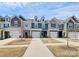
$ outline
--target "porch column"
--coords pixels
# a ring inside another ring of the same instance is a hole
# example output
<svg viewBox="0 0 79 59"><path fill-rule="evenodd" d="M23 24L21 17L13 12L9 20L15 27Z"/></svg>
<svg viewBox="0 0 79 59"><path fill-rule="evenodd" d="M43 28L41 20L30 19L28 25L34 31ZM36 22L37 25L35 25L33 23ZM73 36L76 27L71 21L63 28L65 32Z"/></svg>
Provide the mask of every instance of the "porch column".
<svg viewBox="0 0 79 59"><path fill-rule="evenodd" d="M32 31L30 29L30 37L32 37Z"/></svg>
<svg viewBox="0 0 79 59"><path fill-rule="evenodd" d="M50 38L50 30L48 30L47 33L48 38Z"/></svg>

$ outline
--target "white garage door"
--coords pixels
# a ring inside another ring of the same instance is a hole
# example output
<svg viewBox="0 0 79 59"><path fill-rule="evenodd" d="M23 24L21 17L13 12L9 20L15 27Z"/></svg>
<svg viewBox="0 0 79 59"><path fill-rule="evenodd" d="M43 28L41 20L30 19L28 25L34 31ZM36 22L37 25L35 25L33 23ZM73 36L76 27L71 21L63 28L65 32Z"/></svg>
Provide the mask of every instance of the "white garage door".
<svg viewBox="0 0 79 59"><path fill-rule="evenodd" d="M79 32L69 32L68 35L68 37L73 38L79 38Z"/></svg>
<svg viewBox="0 0 79 59"><path fill-rule="evenodd" d="M57 32L50 32L50 37L53 38L57 38L58 34Z"/></svg>
<svg viewBox="0 0 79 59"><path fill-rule="evenodd" d="M32 37L35 38L40 38L40 32L33 31L32 33Z"/></svg>
<svg viewBox="0 0 79 59"><path fill-rule="evenodd" d="M76 35L78 39L79 37L79 32L76 32Z"/></svg>
<svg viewBox="0 0 79 59"><path fill-rule="evenodd" d="M21 35L19 31L10 31L10 34L11 38L17 38Z"/></svg>

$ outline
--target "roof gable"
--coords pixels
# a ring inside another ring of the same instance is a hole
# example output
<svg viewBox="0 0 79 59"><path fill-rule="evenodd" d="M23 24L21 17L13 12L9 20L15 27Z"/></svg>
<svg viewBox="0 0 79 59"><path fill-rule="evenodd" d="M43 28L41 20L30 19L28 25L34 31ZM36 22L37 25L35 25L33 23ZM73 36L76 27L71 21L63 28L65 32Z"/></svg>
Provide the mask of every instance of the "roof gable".
<svg viewBox="0 0 79 59"><path fill-rule="evenodd" d="M55 17L51 19L50 22L53 23L51 22L55 23L58 23L59 20Z"/></svg>
<svg viewBox="0 0 79 59"><path fill-rule="evenodd" d="M70 20L75 23L79 23L78 19L74 16L70 16L72 17L68 17L65 21L67 24Z"/></svg>
<svg viewBox="0 0 79 59"><path fill-rule="evenodd" d="M22 16L20 14L19 18L24 21L26 21L26 19Z"/></svg>
<svg viewBox="0 0 79 59"><path fill-rule="evenodd" d="M15 16L11 18L11 22L13 20L17 20L21 21L21 19L16 16Z"/></svg>
<svg viewBox="0 0 79 59"><path fill-rule="evenodd" d="M77 18L75 17L77 16L72 16L71 18L76 22L78 23L79 22Z"/></svg>

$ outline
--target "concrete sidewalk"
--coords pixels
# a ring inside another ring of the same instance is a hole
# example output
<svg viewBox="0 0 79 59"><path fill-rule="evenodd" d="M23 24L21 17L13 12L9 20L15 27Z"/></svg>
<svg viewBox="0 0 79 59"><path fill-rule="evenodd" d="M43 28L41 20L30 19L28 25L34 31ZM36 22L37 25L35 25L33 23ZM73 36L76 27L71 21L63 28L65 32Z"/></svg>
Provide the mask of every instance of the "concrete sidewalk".
<svg viewBox="0 0 79 59"><path fill-rule="evenodd" d="M57 45L60 46L64 46L65 45L66 47L67 43L65 42L63 43L47 43L44 45L49 46L53 46ZM73 42L69 42L69 45L78 46L79 46L79 44Z"/></svg>
<svg viewBox="0 0 79 59"><path fill-rule="evenodd" d="M0 47L1 48L9 48L20 47L28 47L30 45L3 45L1 46Z"/></svg>
<svg viewBox="0 0 79 59"><path fill-rule="evenodd" d="M49 50L42 42L40 39L41 38L33 38L32 42L31 43L27 49L24 55L22 56L25 57L54 57L54 56Z"/></svg>
<svg viewBox="0 0 79 59"><path fill-rule="evenodd" d="M69 41L69 45L78 46L79 46L79 42L75 42ZM65 40L57 39L56 40L63 42L65 42L63 43L67 45L67 41ZM60 43L59 42L59 44L60 44Z"/></svg>

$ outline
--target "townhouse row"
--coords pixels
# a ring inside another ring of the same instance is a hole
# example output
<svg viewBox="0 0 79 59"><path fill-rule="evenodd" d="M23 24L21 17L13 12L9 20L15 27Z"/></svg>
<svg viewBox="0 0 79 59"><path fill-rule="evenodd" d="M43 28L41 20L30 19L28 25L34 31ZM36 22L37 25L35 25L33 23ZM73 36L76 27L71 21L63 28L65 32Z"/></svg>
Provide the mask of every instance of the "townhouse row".
<svg viewBox="0 0 79 59"><path fill-rule="evenodd" d="M0 15L0 35L1 33L0 38L4 38L2 39L6 38L10 38L8 37L15 38L23 37L30 38L28 37L39 38L47 37L54 38L62 38L66 37L73 38L79 38L79 22L77 18L75 17L77 16L72 16L67 18L67 19L64 20L58 19L55 17L49 20L46 20L44 16L39 19L38 18L36 15L33 19L25 19L23 16L19 15L21 16L17 16L9 17L10 16L2 17Z"/></svg>

